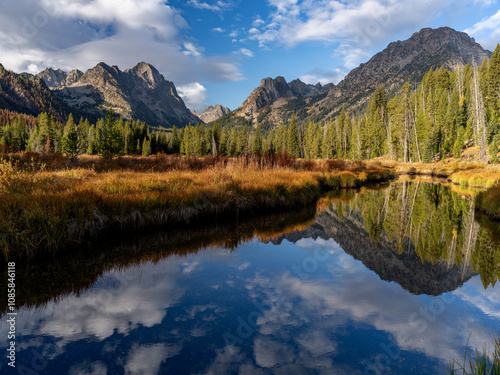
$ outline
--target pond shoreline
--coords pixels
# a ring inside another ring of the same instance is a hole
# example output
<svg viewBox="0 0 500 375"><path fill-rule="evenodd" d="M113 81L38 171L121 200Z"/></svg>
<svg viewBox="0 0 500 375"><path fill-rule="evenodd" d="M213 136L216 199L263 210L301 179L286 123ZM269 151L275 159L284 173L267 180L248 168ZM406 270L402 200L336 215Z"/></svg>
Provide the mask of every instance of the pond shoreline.
<svg viewBox="0 0 500 375"><path fill-rule="evenodd" d="M232 221L261 215L299 210L314 204L326 193L359 188L371 184L391 181L405 175L437 177L457 186L482 189L491 188L500 180L500 170L477 163L399 164L394 162L367 161L286 159L258 157L227 158L219 157L189 158L126 158L109 161L82 158L77 165L64 164L51 166L49 170L36 170L32 160L23 160L23 155L2 161L4 174L0 179L0 210L3 214L0 220L0 244L4 262L11 260L33 260L40 256L48 256L93 243L107 236L123 233L141 233L147 230L196 227L205 223ZM481 197L476 209L494 220L500 220L500 209L491 209L491 202L500 200L498 189Z"/></svg>

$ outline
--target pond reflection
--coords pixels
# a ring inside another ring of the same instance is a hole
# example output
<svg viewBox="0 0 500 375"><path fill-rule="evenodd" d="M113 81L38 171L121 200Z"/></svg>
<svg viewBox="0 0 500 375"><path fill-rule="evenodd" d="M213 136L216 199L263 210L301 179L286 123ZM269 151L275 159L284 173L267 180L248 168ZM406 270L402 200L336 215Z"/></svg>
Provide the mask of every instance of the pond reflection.
<svg viewBox="0 0 500 375"><path fill-rule="evenodd" d="M398 374L444 374L450 358L460 358L470 334L470 345L483 346L500 327L500 290L494 286L498 276L498 253L496 227L475 219L473 198L459 195L440 185L416 183L396 183L383 190L367 191L324 200L315 219L311 211L265 218L260 222L243 223L191 232L157 233L125 241L101 254L99 249L39 266L37 274L33 265L19 270L18 283L25 283L17 323L18 363L32 369L34 353L39 356L37 373L46 374ZM3 318L0 324L0 345L6 345L7 326ZM8 369L3 361L1 371Z"/></svg>

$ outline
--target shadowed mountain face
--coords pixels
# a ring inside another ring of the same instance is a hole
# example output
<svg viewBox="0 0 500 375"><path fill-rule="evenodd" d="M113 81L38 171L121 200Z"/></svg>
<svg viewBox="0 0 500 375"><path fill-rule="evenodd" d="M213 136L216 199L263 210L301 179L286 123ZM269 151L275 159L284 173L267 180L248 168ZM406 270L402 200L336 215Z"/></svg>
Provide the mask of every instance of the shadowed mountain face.
<svg viewBox="0 0 500 375"><path fill-rule="evenodd" d="M260 109L267 106L271 108L258 120L277 123L288 118L291 112L300 109L315 121L320 121L340 112L342 107L351 112L358 110L367 102L377 87L384 86L389 95L395 92L406 82L413 84L420 83L423 77L431 68L436 69L442 66L449 69L469 64L480 65L485 58L491 57L491 53L483 48L466 34L447 27L435 29L426 28L414 34L407 40L390 43L384 50L376 54L367 62L354 69L341 81L336 85L331 84L317 87L294 81L289 84L281 77L263 79L260 86L255 89L236 112L237 115L255 119Z"/></svg>
<svg viewBox="0 0 500 375"><path fill-rule="evenodd" d="M307 237L327 239L332 238L347 253L373 271L383 280L397 283L406 290L414 294L438 295L455 290L475 275L478 268L485 285L496 280L490 280L489 270L481 269L479 264L487 253L491 253L492 249L483 249L484 240L478 241L476 247L468 247L468 239L491 238L474 220L473 202L468 201L449 191L438 189L428 184L423 186L416 184L410 185L396 184L383 191L366 193L358 196L350 203L336 203L318 214L314 224L305 230L292 233L281 237L274 242L279 243L284 239L294 242Z"/></svg>
<svg viewBox="0 0 500 375"><path fill-rule="evenodd" d="M51 113L58 121L65 121L71 110L65 103L55 97L43 81L36 77L25 74L17 74L7 70L0 65L0 109L3 109L35 116L43 112Z"/></svg>
<svg viewBox="0 0 500 375"><path fill-rule="evenodd" d="M110 107L125 119L140 120L154 126L184 126L191 122L196 123L201 121L187 109L182 99L178 94L174 84L163 77L156 68L149 64L142 62L133 67L122 72L117 66L109 66L104 63L100 63L95 67L83 73L77 70L66 73L60 70L47 69L39 74L39 75L60 99L71 107L93 115L102 116Z"/></svg>

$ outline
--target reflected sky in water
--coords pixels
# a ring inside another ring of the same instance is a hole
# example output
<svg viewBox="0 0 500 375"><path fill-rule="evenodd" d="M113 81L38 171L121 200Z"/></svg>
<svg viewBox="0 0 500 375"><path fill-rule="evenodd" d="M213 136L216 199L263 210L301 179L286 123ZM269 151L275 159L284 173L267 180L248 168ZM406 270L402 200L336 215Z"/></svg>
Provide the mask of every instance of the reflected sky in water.
<svg viewBox="0 0 500 375"><path fill-rule="evenodd" d="M453 290L436 296L412 294L393 281L382 281L378 274L345 252L334 240L316 237L265 243L255 240L241 244L234 252L219 248L203 249L194 254L167 257L155 263L148 262L105 272L89 290L61 297L40 308L21 308L17 317L17 362L42 374L351 374L445 374L450 358L461 358L468 338L471 346L482 347L500 327L500 288L489 286L485 289L478 274ZM0 346L6 346L7 327L4 318L0 324ZM3 359L0 370L8 374L10 370Z"/></svg>

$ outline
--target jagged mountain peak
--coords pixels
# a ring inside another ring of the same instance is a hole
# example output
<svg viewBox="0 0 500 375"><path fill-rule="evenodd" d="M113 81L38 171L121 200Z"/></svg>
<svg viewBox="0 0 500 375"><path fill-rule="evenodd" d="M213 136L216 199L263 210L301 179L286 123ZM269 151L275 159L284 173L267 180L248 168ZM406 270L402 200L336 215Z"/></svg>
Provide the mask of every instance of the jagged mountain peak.
<svg viewBox="0 0 500 375"><path fill-rule="evenodd" d="M230 109L219 104L218 104L214 106L212 106L212 105L205 109L202 114L196 113L198 112L193 111L193 114L199 118L204 122L206 123L218 120L218 119L227 114L231 112L231 110Z"/></svg>
<svg viewBox="0 0 500 375"><path fill-rule="evenodd" d="M48 67L37 75L38 77L42 79L49 88L53 88L61 86L68 86L74 83L80 79L83 74L84 73L77 69L75 69L69 72L65 72L61 69L56 70L51 67Z"/></svg>
<svg viewBox="0 0 500 375"><path fill-rule="evenodd" d="M152 86L156 85L156 84L165 80L159 71L152 65L145 62L141 62L131 69L125 70L125 73L129 73L134 74L142 79Z"/></svg>
<svg viewBox="0 0 500 375"><path fill-rule="evenodd" d="M186 107L182 99L178 94L174 84L166 80L154 66L145 62L141 62L132 68L122 71L115 65L111 66L101 61L94 67L83 73L76 70L67 73L50 70L40 73L39 77L48 82L56 95L68 105L79 110L85 111L95 116L101 116L111 107L124 118L144 121L151 125L171 126L173 125L182 126L199 121ZM57 76L55 80L52 76Z"/></svg>
<svg viewBox="0 0 500 375"><path fill-rule="evenodd" d="M450 70L468 63L479 66L485 58L489 58L491 53L483 48L472 38L464 32L460 32L448 27L434 28L425 28L415 33L408 40L392 42L383 50L375 55L367 62L354 69L341 81L336 85L326 84L307 85L299 79L287 83L283 76L262 79L260 86L253 90L249 96L235 114L242 117L256 121L260 115L259 121L277 124L289 118L290 112L300 110L301 116L298 120L312 119L316 121L323 119L330 119L339 113L343 106L352 113L362 109L376 88L384 86L389 96L396 92L405 82L416 84L420 83L424 75L432 68L436 69L442 66ZM291 99L298 99L289 105ZM260 111L264 107L268 108L264 111ZM329 93L324 97L319 95Z"/></svg>
<svg viewBox="0 0 500 375"><path fill-rule="evenodd" d="M260 85L252 92L239 109L237 113L240 116L256 119L260 109L264 107L273 105L278 106L285 104L288 99L303 98L322 94L328 91L334 84L330 84L325 86L319 85L313 85L307 84L297 79L288 83L283 76L278 76L274 79L269 77L262 79Z"/></svg>

